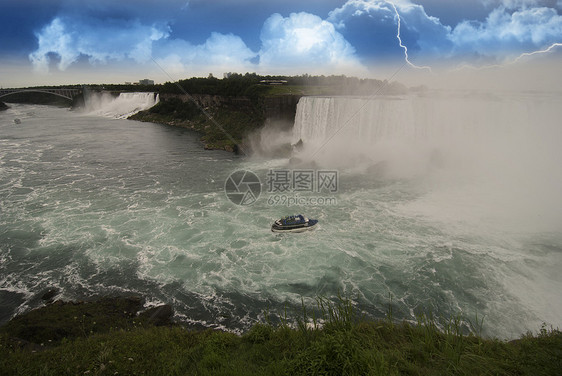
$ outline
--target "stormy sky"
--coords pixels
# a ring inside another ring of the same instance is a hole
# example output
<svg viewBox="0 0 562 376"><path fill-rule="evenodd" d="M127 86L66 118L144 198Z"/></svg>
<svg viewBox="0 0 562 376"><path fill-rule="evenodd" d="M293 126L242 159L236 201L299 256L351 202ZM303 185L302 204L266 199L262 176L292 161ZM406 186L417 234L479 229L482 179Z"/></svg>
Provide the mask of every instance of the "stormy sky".
<svg viewBox="0 0 562 376"><path fill-rule="evenodd" d="M134 81L147 77L159 82L194 76L206 76L211 73L220 78L224 72L256 72L262 74L339 74L382 78L396 67L405 66L405 70L425 70L435 72L509 65L536 58L558 62L562 54L562 0L282 0L95 0L3 0L0 4L0 24L4 27L0 37L0 87L13 87L49 83L53 84Z"/></svg>

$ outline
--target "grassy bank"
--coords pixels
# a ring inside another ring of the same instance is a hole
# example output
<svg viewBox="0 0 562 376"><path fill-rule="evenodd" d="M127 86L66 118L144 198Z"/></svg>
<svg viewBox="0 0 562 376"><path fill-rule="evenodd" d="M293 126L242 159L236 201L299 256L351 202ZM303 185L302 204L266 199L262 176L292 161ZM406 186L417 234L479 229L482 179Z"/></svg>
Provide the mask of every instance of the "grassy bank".
<svg viewBox="0 0 562 376"><path fill-rule="evenodd" d="M12 337L14 329L0 328L0 373L8 375L75 375L79 374L106 375L122 374L135 375L359 375L558 375L562 365L562 333L557 330L543 328L535 335L528 334L518 340L507 342L494 339L484 339L473 333L463 333L462 321L457 318L446 321L439 330L435 320L420 316L417 323L395 323L390 318L380 321L365 321L357 317L349 301L341 300L332 303L320 298L313 314L304 309L302 315L291 324L284 317L277 326L268 321L254 325L248 332L241 336L221 331L193 331L180 326L156 326L145 317L132 316L126 321L113 320L113 325L101 324L105 329L90 333L78 331L75 335L50 340L42 336L43 343L18 342ZM87 316L89 320L103 320L104 315L100 311ZM61 305L60 312L64 312L66 305Z"/></svg>
<svg viewBox="0 0 562 376"><path fill-rule="evenodd" d="M237 145L241 144L246 136L252 131L262 126L265 120L258 104L241 107L229 105L219 105L207 107L205 111L207 115L201 111L202 105L196 104L192 101L183 101L177 98L170 98L160 102L154 107L131 116L129 119L177 126L191 129L200 133L205 149L216 149L230 151L234 151Z"/></svg>
<svg viewBox="0 0 562 376"><path fill-rule="evenodd" d="M281 110L277 108L275 115L283 119L295 119L296 101L291 108L281 105L284 97L310 95L391 95L408 93L408 89L400 83L369 79L361 79L343 76L260 76L254 73L232 74L222 79L218 79L211 76L206 78L190 78L173 83L169 82L153 87L161 96L161 102L153 108L133 115L130 119L179 126L192 129L202 134L202 141L206 148L232 151L244 143L248 135L263 126L268 115L268 105L278 99ZM201 100L201 96L208 96L223 99L217 101ZM188 100L186 93L190 93Z"/></svg>

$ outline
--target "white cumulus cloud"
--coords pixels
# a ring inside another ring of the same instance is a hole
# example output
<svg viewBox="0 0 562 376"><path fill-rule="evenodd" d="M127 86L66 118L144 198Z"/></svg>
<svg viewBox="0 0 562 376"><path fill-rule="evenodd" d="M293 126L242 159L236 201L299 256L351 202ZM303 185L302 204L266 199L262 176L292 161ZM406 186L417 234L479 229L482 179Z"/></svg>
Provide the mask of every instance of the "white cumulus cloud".
<svg viewBox="0 0 562 376"><path fill-rule="evenodd" d="M167 40L159 42L154 49L154 57L159 64L165 69L171 73L182 73L186 71L195 71L199 72L210 71L225 71L238 69L243 70L251 66L251 59L255 58L257 54L247 47L243 40L238 36L231 34L211 33L211 35L203 44L195 45L181 39Z"/></svg>
<svg viewBox="0 0 562 376"><path fill-rule="evenodd" d="M323 69L327 71L336 68L350 70L359 70L363 69L353 47L335 28L333 24L309 13L303 12L299 13L293 13L286 17L276 14L271 15L264 23L261 33L262 46L259 55L260 66L278 68L282 70L289 71L293 68L301 69L307 67L314 69L317 73Z"/></svg>
<svg viewBox="0 0 562 376"><path fill-rule="evenodd" d="M331 11L326 19L307 12L292 13L287 16L275 13L267 18L261 29L259 51L253 51L240 36L233 33L211 32L204 42L197 44L190 41L188 36L174 35L169 25L174 25L171 20L152 23L146 20L108 17L110 13L66 16L56 17L36 33L38 47L28 57L37 71L47 72L54 63L62 72L76 62L88 61L92 64L119 62L147 63L153 58L170 73L199 75L204 72L249 71L276 74L367 74L366 65L405 59L405 49L400 46L397 36L399 17L400 21L400 40L407 49L410 61L417 65L450 64L499 63L514 59L521 54L544 49L562 41L562 17L556 7L561 8L562 0L482 0L490 11L488 17L479 21L463 21L453 27L443 24L439 19L428 14L423 6L410 0L349 0L341 6Z"/></svg>
<svg viewBox="0 0 562 376"><path fill-rule="evenodd" d="M102 22L96 19L82 18L73 19L58 17L36 34L38 42L38 48L28 56L37 71L49 71L50 57L53 53L59 57L58 69L65 70L82 56L87 57L91 63L105 63L111 60L119 61L129 59L142 63L150 60L153 43L169 36L169 30L167 26L145 25L137 21L129 21L125 22L106 20Z"/></svg>
<svg viewBox="0 0 562 376"><path fill-rule="evenodd" d="M558 0L496 0L482 0L485 5L491 6L495 8L502 6L508 9L513 9L511 10L527 8L544 7L553 7L560 4L562 1Z"/></svg>
<svg viewBox="0 0 562 376"><path fill-rule="evenodd" d="M386 21L392 21L395 15L389 3L383 0L377 0L373 1L365 0L349 0L339 8L337 8L330 12L328 20L333 23L339 28L345 28L346 22L352 21L354 17L368 16L375 21L381 22Z"/></svg>
<svg viewBox="0 0 562 376"><path fill-rule="evenodd" d="M311 70L315 73L331 73L341 71L359 71L364 69L355 54L355 50L335 28L333 24L314 15L306 13L294 13L287 18L275 13L265 21L261 33L262 48L257 52L252 51L238 35L212 32L204 43L194 44L187 40L179 38L171 39L169 26L163 25L146 25L138 21L110 20L102 20L86 17L75 19L56 17L37 34L38 48L28 56L36 70L45 72L49 70L51 59L54 55L58 57L57 69L64 70L80 59L87 58L91 64L124 61L130 60L139 63L147 63L152 57L164 68L173 73L182 73L191 72L198 75L204 72L236 71L299 72Z"/></svg>
<svg viewBox="0 0 562 376"><path fill-rule="evenodd" d="M49 54L54 53L58 54L60 58L58 66L60 70L64 70L79 57L79 53L76 51L72 37L65 29L63 22L56 17L50 24L43 28L41 32L36 35L38 40L39 47L35 52L31 53L29 57L36 70L44 72L48 71L49 65Z"/></svg>
<svg viewBox="0 0 562 376"><path fill-rule="evenodd" d="M522 9L512 12L505 8L501 7L493 10L484 22L466 21L457 25L451 34L450 38L454 43L458 54L466 53L475 54L486 57L493 57L500 60L504 57L516 55L522 52L543 48L553 43L562 41L562 16L558 15L555 9L543 7Z"/></svg>

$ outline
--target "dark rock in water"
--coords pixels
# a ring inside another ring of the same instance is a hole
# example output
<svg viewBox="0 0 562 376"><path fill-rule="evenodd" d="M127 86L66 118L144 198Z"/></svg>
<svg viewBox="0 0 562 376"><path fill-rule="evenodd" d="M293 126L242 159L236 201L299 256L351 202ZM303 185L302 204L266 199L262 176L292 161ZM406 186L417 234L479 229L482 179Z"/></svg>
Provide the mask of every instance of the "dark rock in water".
<svg viewBox="0 0 562 376"><path fill-rule="evenodd" d="M28 299L25 294L12 291L0 290L0 326L1 326L8 322L14 315L17 307L22 306Z"/></svg>
<svg viewBox="0 0 562 376"><path fill-rule="evenodd" d="M48 302L51 302L55 296L59 293L58 289L54 288L52 288L47 291L41 296L41 300Z"/></svg>
<svg viewBox="0 0 562 376"><path fill-rule="evenodd" d="M173 308L169 305L162 305L155 307L151 308L139 314L139 319L146 319L147 324L158 326L164 326L172 324L171 319L173 315Z"/></svg>
<svg viewBox="0 0 562 376"><path fill-rule="evenodd" d="M303 143L302 139L299 139L299 141L291 146L294 151L301 151L303 148Z"/></svg>
<svg viewBox="0 0 562 376"><path fill-rule="evenodd" d="M246 155L245 152L245 148L238 144L234 144L233 149L234 154L237 155Z"/></svg>
<svg viewBox="0 0 562 376"><path fill-rule="evenodd" d="M59 300L45 306L16 317L0 328L0 333L7 338L15 339L27 346L27 342L36 344L55 345L65 338L85 337L97 333L102 333L117 329L128 329L139 325L144 326L155 325L155 321L160 325L167 325L171 316L171 307L163 308L157 312L153 311L149 317L137 316L143 305L143 298L136 296L130 297L105 297L95 301L65 302ZM56 296L49 290L44 296L52 298ZM154 315L153 323L148 320Z"/></svg>
<svg viewBox="0 0 562 376"><path fill-rule="evenodd" d="M8 109L10 107L5 104L6 103L1 102L0 103L0 111L3 111Z"/></svg>
<svg viewBox="0 0 562 376"><path fill-rule="evenodd" d="M135 306L141 305L143 301L142 297L138 296L128 296L130 297L123 298L119 298L117 299L122 299L128 302L134 306L137 307Z"/></svg>

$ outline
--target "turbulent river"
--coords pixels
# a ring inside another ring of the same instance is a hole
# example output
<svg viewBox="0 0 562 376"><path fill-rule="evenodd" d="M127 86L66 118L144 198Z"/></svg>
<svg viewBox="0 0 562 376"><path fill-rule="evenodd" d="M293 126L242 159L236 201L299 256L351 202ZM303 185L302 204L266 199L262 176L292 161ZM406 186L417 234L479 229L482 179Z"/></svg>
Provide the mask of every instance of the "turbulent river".
<svg viewBox="0 0 562 376"><path fill-rule="evenodd" d="M143 295L149 305L165 303L174 306L177 321L243 332L265 314L295 316L303 303L312 307L316 297L347 296L366 318L383 318L390 305L395 319L413 320L421 313L448 318L460 315L468 319L483 318L483 334L513 339L528 330L538 330L542 322L562 327L562 172L562 144L560 96L533 93L516 96L409 96L389 98L302 98L293 133L285 137L294 143L302 139L304 147L296 156L304 165L289 164L287 159L239 157L227 152L204 150L195 133L182 129L109 117L128 112L112 100L100 101L89 114L42 106L16 105L0 114L0 324L41 304L42 293L56 287L59 299L75 300L104 295ZM225 180L236 170L252 170L261 180L261 194L253 205L234 205L225 194ZM269 229L275 218L301 212L320 221L319 229L301 234L274 234ZM337 185L317 192L319 172L337 172ZM298 190L293 176L308 176L316 182L312 192ZM289 177L287 190L277 190L284 174ZM127 101L147 101L141 96ZM301 198L298 206L290 199Z"/></svg>

